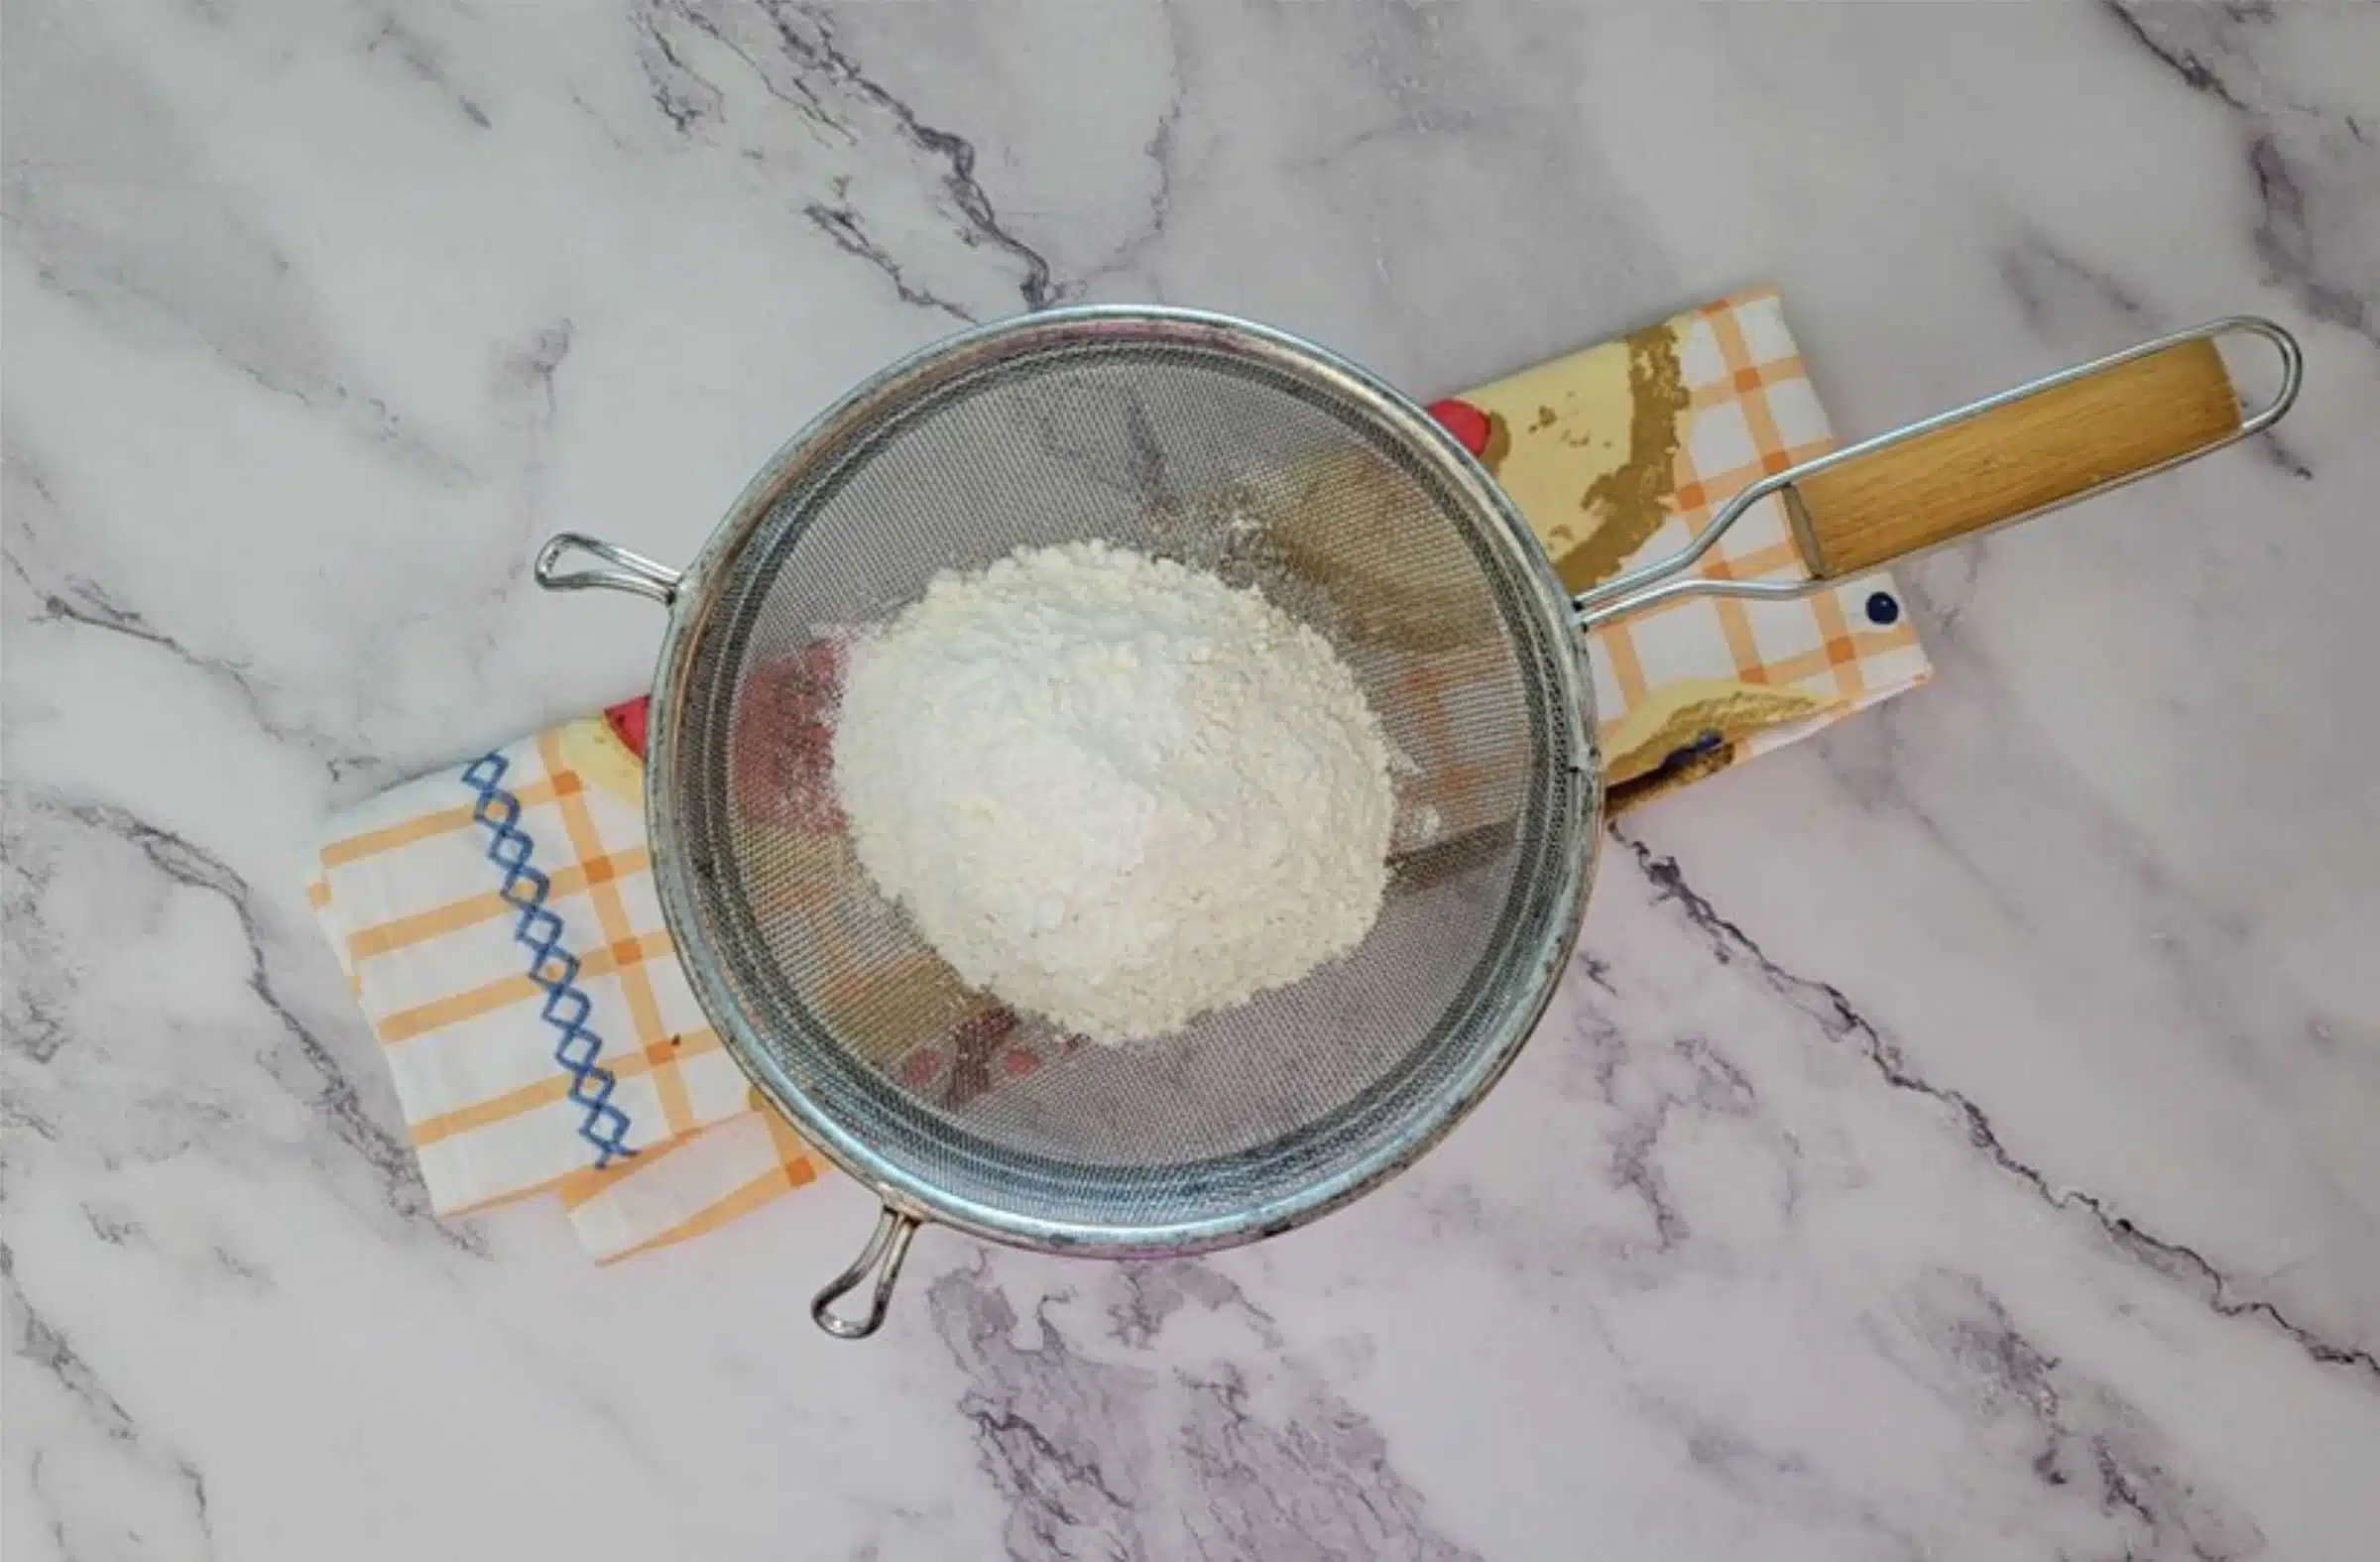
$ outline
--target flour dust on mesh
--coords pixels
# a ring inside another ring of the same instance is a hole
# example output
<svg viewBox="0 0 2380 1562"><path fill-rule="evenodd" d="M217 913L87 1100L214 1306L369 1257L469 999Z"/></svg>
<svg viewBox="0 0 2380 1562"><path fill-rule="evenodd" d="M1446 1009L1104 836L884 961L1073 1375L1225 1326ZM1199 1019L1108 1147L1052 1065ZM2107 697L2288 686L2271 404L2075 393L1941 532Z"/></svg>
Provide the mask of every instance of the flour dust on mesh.
<svg viewBox="0 0 2380 1562"><path fill-rule="evenodd" d="M937 576L921 599L849 650L832 777L860 862L882 893L904 907L928 942L972 985L1104 1043L1149 1037L1302 976L1355 946L1373 924L1385 888L1394 807L1385 739L1353 674L1322 637L1250 591L1176 563L1094 542L1019 551L977 574Z"/></svg>

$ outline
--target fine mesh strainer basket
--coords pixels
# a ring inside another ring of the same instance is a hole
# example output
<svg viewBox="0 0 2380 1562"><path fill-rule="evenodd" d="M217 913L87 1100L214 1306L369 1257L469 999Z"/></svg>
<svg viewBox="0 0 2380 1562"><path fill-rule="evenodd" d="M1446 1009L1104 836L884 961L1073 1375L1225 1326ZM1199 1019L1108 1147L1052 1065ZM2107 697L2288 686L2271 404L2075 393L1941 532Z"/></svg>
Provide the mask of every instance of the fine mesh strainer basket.
<svg viewBox="0 0 2380 1562"><path fill-rule="evenodd" d="M650 708L647 796L656 883L679 958L726 1046L810 1142L881 1196L886 1212L862 1257L818 1297L813 1314L832 1333L857 1337L878 1326L910 1237L925 1219L1042 1251L1121 1257L1180 1253L1251 1240L1297 1225L1376 1184L1443 1135L1502 1072L1546 1004L1574 941L1599 833L1601 785L1582 626L1689 590L1794 596L1950 538L2052 507L2235 439L2279 417L2297 383L2295 343L2264 321L2226 321L2162 340L1764 480L1722 510L1685 552L1573 600L1492 478L1416 405L1355 365L1282 333L1223 317L1153 307L1057 310L968 331L884 372L794 438L753 483L683 575L585 537L555 537L536 561L542 585L635 590L671 608ZM840 647L917 598L937 572L981 568L1020 548L1094 539L1192 564L1252 587L1332 640L1398 752L1400 812L1386 901L1363 944L1303 980L1134 1046L1092 1046L967 989L861 872L830 796L815 795ZM1783 495L1815 579L1709 582L1687 569L1753 501ZM2284 382L2269 408L2243 422L2212 339L2238 330L2280 350ZM981 1040L993 1035L1039 1066L993 1078ZM875 1271L864 1314L833 1310ZM611 566L565 570L574 550Z"/></svg>

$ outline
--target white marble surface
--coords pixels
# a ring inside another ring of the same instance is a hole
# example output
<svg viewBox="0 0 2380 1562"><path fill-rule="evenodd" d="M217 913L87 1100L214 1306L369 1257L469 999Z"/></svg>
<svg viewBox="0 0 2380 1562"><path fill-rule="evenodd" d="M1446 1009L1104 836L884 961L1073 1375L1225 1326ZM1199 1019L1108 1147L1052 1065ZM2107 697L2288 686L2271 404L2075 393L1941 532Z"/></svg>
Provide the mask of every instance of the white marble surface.
<svg viewBox="0 0 2380 1562"><path fill-rule="evenodd" d="M5 1554L38 1557L2365 1557L2380 1519L2380 7L1748 9L1636 16L1529 7L771 8L738 0L383 5L258 0L11 0L4 37L7 1006ZM379 1064L298 894L308 831L335 802L639 683L658 626L629 601L538 599L525 573L534 541L564 524L681 558L776 441L863 372L957 323L1063 299L1164 298L1278 320L1439 393L1762 277L1778 281L1839 425L1860 432L2200 316L2254 308L2303 333L2311 374L2284 436L1912 572L1938 684L1631 820L1606 856L1579 964L1541 1037L1471 1125L1380 1196L1275 1244L1174 1267L1071 1266L927 1235L888 1334L857 1350L815 1336L801 1307L869 1219L854 1189L826 1186L671 1255L591 1272L550 1208L445 1226L425 1217Z"/></svg>

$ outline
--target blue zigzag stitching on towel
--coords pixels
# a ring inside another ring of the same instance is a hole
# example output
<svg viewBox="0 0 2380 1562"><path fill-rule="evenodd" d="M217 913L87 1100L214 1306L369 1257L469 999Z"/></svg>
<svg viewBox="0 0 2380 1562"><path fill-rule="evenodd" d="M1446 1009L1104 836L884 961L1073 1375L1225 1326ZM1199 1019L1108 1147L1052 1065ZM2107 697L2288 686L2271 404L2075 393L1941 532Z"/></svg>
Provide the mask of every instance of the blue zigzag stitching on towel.
<svg viewBox="0 0 2380 1562"><path fill-rule="evenodd" d="M581 962L562 947L563 920L544 905L551 885L546 875L531 864L534 840L516 825L522 809L518 797L501 783L511 765L500 753L489 753L465 769L461 780L478 793L472 817L491 832L486 857L505 874L499 895L520 912L514 936L531 953L528 975L546 995L540 1014L560 1034L552 1056L571 1077L569 1097L584 1110L579 1135L596 1147L596 1169L637 1152L624 1142L631 1119L611 1102L616 1076L598 1064L604 1042L585 1024L592 1003L576 983Z"/></svg>

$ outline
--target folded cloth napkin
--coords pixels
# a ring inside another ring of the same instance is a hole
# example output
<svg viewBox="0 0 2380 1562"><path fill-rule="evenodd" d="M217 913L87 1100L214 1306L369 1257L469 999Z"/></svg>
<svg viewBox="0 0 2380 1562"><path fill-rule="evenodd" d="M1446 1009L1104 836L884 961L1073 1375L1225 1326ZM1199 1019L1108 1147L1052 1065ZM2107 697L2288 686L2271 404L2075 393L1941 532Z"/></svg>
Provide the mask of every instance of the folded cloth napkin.
<svg viewBox="0 0 2380 1562"><path fill-rule="evenodd" d="M457 1214L542 1191L557 1194L587 1251L604 1262L707 1231L813 1179L820 1163L747 1083L694 1002L658 909L642 807L644 701L635 700L405 783L330 820L310 898L388 1061L434 1208ZM1833 436L1771 290L1757 290L1689 311L1630 337L1568 355L1431 408L1514 496L1574 590L1679 548L1726 498L1755 479L1829 449ZM1614 810L1787 742L1926 679L1929 664L1888 577L1879 574L1798 601L1684 599L1598 630L1590 648ZM1042 1066L1048 1044L988 1000L922 979L895 1064L905 1080L955 1103ZM1754 508L1700 566L1734 578L1807 576L1775 501ZM824 938L862 894L847 860L826 852L804 914ZM1427 769L1456 775L1493 772L1497 758L1469 752L1459 723L1447 722ZM1420 651L1404 673L1424 692L1462 686L1460 659ZM1455 791L1405 813L1450 836L1464 828L1465 796ZM787 667L784 697L799 700L830 659ZM804 777L769 779L798 800ZM785 828L820 824L792 807Z"/></svg>

